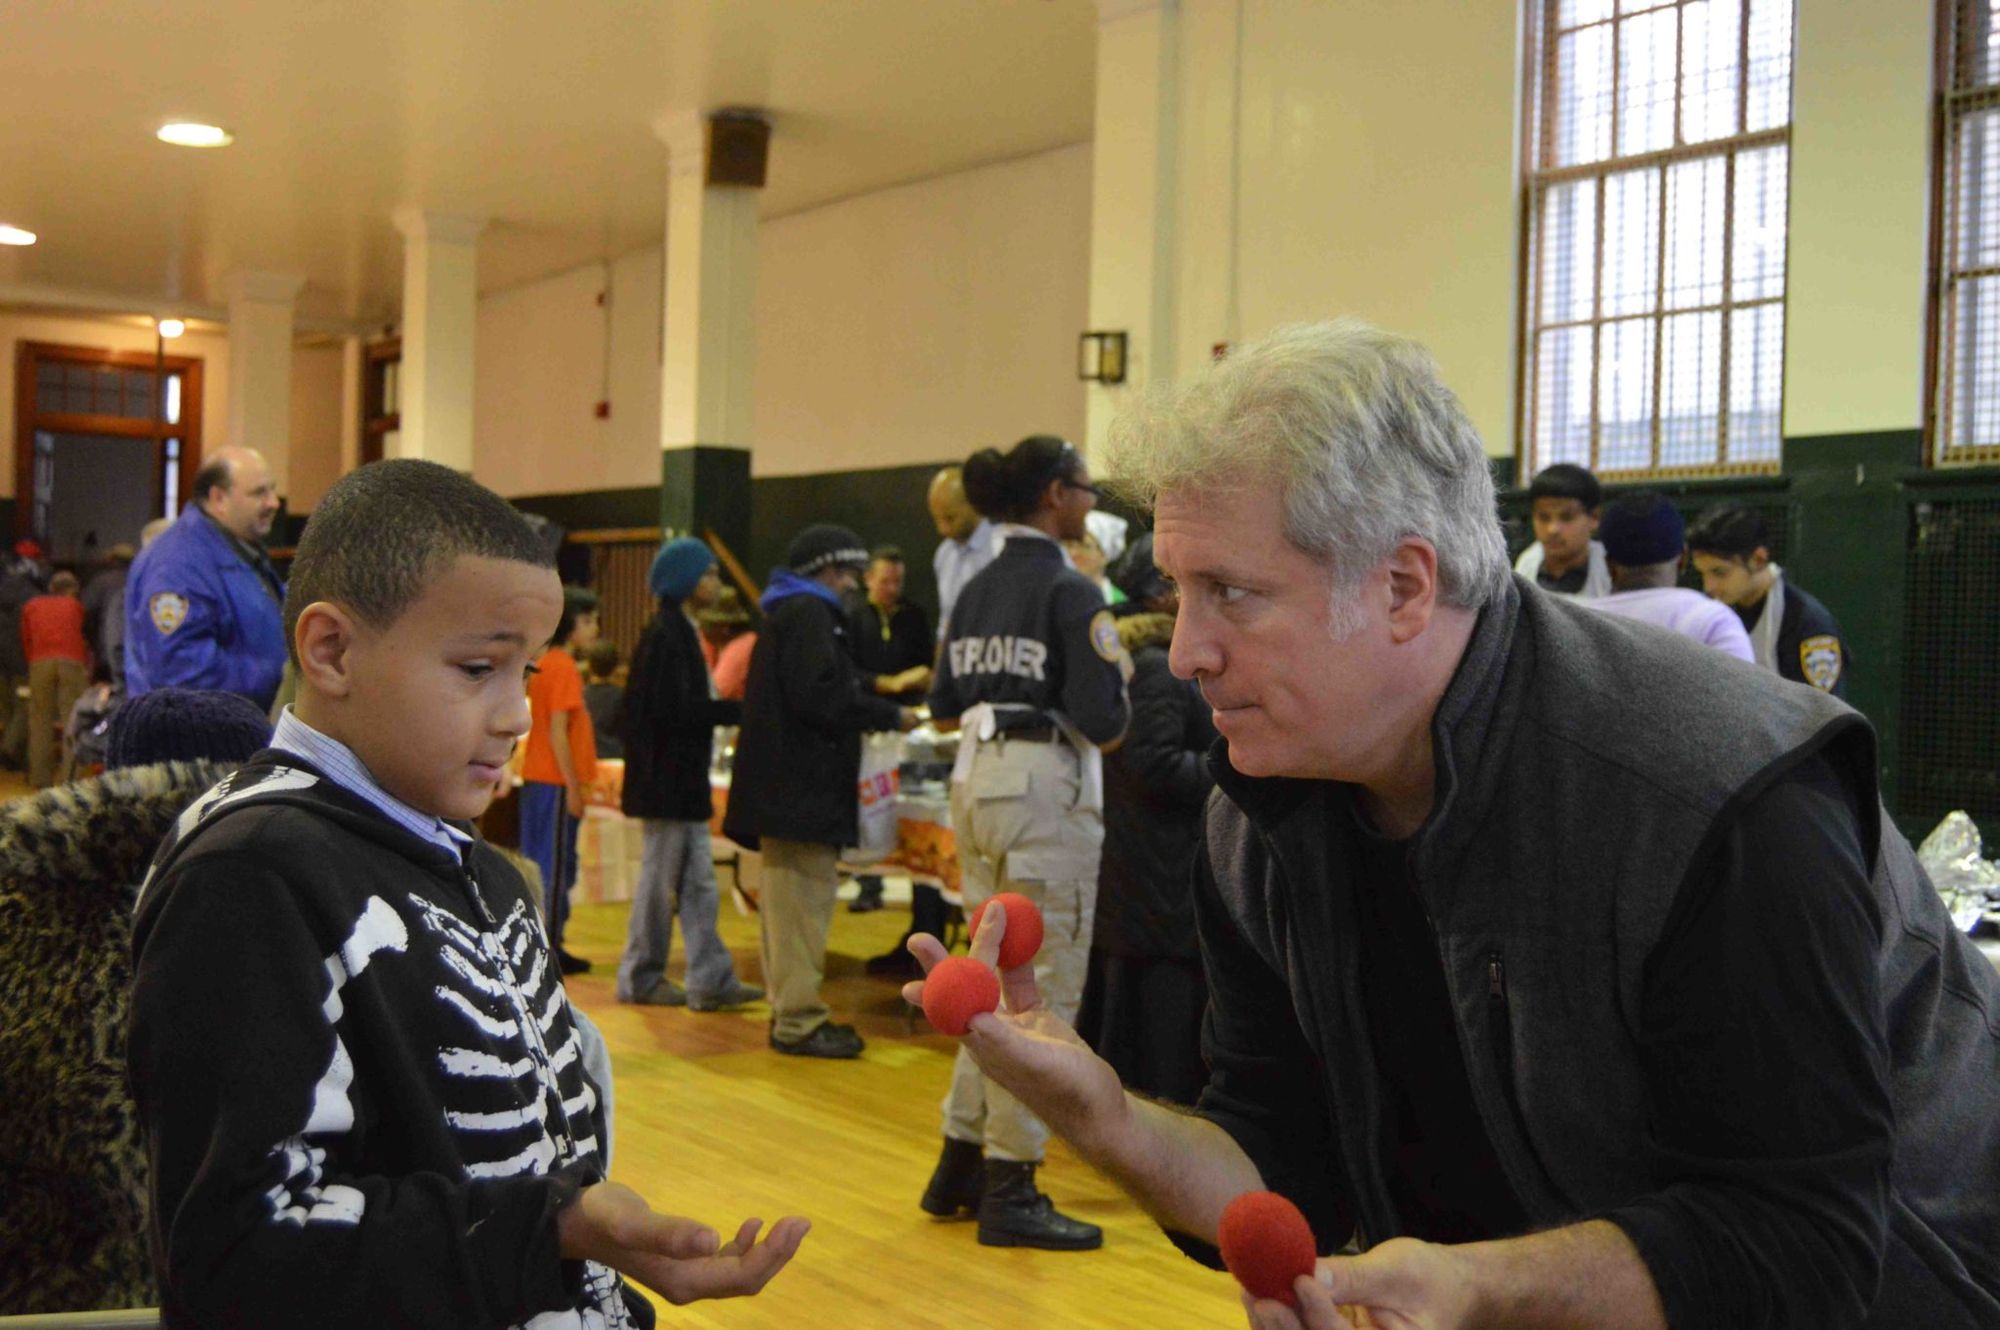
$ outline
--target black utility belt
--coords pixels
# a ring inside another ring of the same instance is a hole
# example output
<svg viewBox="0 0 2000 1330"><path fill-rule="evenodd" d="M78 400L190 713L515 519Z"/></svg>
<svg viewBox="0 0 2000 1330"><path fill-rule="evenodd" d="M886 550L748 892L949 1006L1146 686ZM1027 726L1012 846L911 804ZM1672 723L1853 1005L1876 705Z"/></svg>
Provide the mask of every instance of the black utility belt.
<svg viewBox="0 0 2000 1330"><path fill-rule="evenodd" d="M1044 719L1024 723L1016 727L996 730L995 739L1006 742L1047 743L1056 742L1063 737L1061 730L1051 721Z"/></svg>

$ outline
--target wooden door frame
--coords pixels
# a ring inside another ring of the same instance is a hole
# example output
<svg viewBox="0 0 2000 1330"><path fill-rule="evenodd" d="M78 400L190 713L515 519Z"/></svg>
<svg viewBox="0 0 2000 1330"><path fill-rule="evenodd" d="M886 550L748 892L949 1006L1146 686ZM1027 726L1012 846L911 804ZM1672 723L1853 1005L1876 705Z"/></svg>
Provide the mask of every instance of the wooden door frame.
<svg viewBox="0 0 2000 1330"><path fill-rule="evenodd" d="M168 438L179 438L182 443L177 469L180 496L187 501L200 463L202 448L203 361L196 357L24 341L17 345L15 372L15 535L30 535L34 500L34 435L38 430L153 439L157 449ZM182 378L180 423L37 410L38 378L35 368L44 361L176 373Z"/></svg>

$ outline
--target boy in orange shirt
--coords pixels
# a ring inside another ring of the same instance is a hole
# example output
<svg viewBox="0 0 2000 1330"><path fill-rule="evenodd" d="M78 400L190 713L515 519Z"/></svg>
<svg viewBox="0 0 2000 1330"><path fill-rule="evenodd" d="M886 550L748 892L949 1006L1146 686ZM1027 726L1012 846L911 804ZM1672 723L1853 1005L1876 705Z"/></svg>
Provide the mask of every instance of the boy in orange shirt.
<svg viewBox="0 0 2000 1330"><path fill-rule="evenodd" d="M19 623L30 686L28 751L30 779L35 789L53 784L60 752L58 729L86 685L90 655L84 632L85 610L78 596L79 582L74 574L64 570L54 575L48 593L31 598L20 610Z"/></svg>
<svg viewBox="0 0 2000 1330"><path fill-rule="evenodd" d="M569 587L564 590L564 610L551 646L543 654L527 689L533 719L523 755L519 850L541 870L545 894L544 921L550 944L564 975L589 972L591 963L566 951L562 945L570 889L576 877L576 844L587 789L597 776L594 728L584 700L583 681L575 660L597 641L599 598L588 589Z"/></svg>

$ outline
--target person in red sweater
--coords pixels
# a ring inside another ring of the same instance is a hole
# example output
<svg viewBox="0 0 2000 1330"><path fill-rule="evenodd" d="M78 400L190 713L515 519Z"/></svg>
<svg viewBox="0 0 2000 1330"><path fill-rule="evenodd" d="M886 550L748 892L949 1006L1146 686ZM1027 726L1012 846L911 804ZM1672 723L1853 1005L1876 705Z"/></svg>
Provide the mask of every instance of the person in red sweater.
<svg viewBox="0 0 2000 1330"><path fill-rule="evenodd" d="M59 726L87 684L90 655L84 633L85 611L78 594L81 585L75 575L64 570L52 577L49 592L32 598L22 607L19 620L23 651L29 667L29 775L34 788L45 788L53 783L59 751Z"/></svg>

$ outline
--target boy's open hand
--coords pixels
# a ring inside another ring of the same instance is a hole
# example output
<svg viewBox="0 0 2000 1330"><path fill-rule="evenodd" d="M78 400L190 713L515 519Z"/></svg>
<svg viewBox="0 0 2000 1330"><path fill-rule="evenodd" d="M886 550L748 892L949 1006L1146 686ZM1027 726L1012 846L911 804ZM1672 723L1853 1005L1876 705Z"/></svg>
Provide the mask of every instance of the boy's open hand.
<svg viewBox="0 0 2000 1330"><path fill-rule="evenodd" d="M793 1257L811 1224L803 1218L789 1217L776 1222L762 1244L755 1242L762 1220L747 1219L730 1242L721 1244L717 1231L696 1221L655 1212L640 1195L622 1184L607 1182L583 1188L575 1202L562 1210L557 1221L561 1251L565 1258L594 1260L633 1278L676 1305L698 1300L754 1295Z"/></svg>

